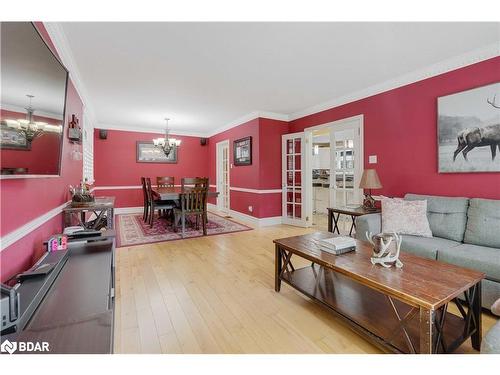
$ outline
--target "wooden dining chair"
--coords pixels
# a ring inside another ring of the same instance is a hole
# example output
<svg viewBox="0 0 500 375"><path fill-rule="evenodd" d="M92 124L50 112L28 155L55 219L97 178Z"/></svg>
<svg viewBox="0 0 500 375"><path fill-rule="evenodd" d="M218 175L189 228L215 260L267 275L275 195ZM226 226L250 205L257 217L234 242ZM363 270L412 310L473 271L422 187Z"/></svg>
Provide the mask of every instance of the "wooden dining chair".
<svg viewBox="0 0 500 375"><path fill-rule="evenodd" d="M185 177L181 179L181 187L184 191L186 187L189 188L203 188L208 190L209 186L209 180L208 178L196 177Z"/></svg>
<svg viewBox="0 0 500 375"><path fill-rule="evenodd" d="M175 204L171 203L167 201L163 201L156 199L153 193L151 183L151 178L145 178L146 189L148 202L149 215L148 222L150 225L150 227L153 227L155 211L160 211L165 210L166 212L171 211L175 208Z"/></svg>
<svg viewBox="0 0 500 375"><path fill-rule="evenodd" d="M167 176L163 177L157 177L157 186L160 187L174 187L175 185L175 177L171 176Z"/></svg>
<svg viewBox="0 0 500 375"><path fill-rule="evenodd" d="M141 177L141 182L143 193L143 207L144 205L143 214L143 221L147 221L149 214L148 216L149 210L149 205L148 196L146 188L146 179L145 177Z"/></svg>
<svg viewBox="0 0 500 375"><path fill-rule="evenodd" d="M207 200L208 190L205 188L196 188L196 187L191 190L181 193L179 197L180 207L174 209L174 231L177 232L179 221L181 222L182 230L182 238L184 238L185 234L186 216L196 216L196 227L199 228L199 224L198 219L201 218L203 231L203 235L207 235Z"/></svg>

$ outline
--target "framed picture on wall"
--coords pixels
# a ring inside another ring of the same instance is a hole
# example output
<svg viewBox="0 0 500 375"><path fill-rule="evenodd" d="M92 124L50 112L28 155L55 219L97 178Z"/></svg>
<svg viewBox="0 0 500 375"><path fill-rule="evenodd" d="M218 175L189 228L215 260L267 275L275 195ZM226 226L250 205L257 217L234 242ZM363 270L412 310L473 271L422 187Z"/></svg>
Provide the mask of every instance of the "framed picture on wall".
<svg viewBox="0 0 500 375"><path fill-rule="evenodd" d="M15 129L2 125L0 127L0 148L3 149L18 150L29 151L31 148L31 143L27 141L25 133L16 129Z"/></svg>
<svg viewBox="0 0 500 375"><path fill-rule="evenodd" d="M500 172L500 148L500 82L484 86L438 98L438 169L440 173Z"/></svg>
<svg viewBox="0 0 500 375"><path fill-rule="evenodd" d="M178 162L178 150L176 146L167 158L166 154L159 148L155 147L152 141L137 141L136 146L136 161L142 163L167 163L174 164Z"/></svg>
<svg viewBox="0 0 500 375"><path fill-rule="evenodd" d="M251 136L243 138L233 141L233 148L234 166L252 165L252 137Z"/></svg>

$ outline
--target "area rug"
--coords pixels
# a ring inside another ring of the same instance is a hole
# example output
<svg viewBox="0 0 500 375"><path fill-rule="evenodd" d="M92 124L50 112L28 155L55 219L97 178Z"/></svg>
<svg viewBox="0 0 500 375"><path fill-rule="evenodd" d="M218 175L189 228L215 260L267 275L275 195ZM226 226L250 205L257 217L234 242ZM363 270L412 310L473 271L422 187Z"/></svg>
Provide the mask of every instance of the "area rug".
<svg viewBox="0 0 500 375"><path fill-rule="evenodd" d="M116 216L117 238L117 247L133 246L144 244L183 239L181 233L181 227L177 233L173 231L171 223L164 218L156 218L152 228L142 220L142 214L122 214ZM220 216L209 212L208 214L207 235L216 235L251 230L252 228ZM184 239L199 237L203 236L201 225L199 231L192 226L186 224L186 227Z"/></svg>

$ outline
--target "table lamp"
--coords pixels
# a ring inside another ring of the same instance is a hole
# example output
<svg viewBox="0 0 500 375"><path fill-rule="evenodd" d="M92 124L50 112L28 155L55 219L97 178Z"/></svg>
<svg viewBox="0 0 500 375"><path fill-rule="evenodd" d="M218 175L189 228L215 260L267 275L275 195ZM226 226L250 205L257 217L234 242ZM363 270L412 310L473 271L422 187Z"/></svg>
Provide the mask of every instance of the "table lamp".
<svg viewBox="0 0 500 375"><path fill-rule="evenodd" d="M375 204L375 200L371 194L371 189L378 189L382 188L382 185L375 169L365 169L362 176L359 187L363 189L368 189L368 193L364 193L363 208L367 210L372 211L376 210Z"/></svg>

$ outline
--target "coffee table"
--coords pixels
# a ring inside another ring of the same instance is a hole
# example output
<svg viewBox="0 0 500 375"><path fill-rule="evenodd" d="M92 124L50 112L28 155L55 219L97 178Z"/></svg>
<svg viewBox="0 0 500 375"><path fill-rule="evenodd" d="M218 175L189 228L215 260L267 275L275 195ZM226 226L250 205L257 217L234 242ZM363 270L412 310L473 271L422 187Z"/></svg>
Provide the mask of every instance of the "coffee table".
<svg viewBox="0 0 500 375"><path fill-rule="evenodd" d="M452 352L470 337L474 349L479 350L481 342L481 281L486 275L480 272L404 253L399 256L404 265L402 269L386 268L370 263L371 247L367 242L357 241L356 251L337 256L321 250L317 243L320 239L335 237L332 233L319 232L274 240L275 246L275 290L279 293L282 281L325 306L334 314L349 324L351 328L387 352L432 354ZM301 257L313 263L309 266L297 269L292 265L292 256ZM448 305L454 301L461 316L448 312Z"/></svg>

